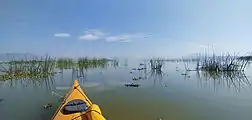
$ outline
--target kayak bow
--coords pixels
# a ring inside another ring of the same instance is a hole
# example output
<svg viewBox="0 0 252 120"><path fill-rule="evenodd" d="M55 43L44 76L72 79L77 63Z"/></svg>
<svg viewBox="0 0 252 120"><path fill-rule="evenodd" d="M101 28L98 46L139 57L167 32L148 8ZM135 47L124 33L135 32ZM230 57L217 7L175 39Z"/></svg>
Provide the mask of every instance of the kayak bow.
<svg viewBox="0 0 252 120"><path fill-rule="evenodd" d="M89 99L85 94L81 88L77 80L74 81L71 91L67 94L61 105L56 112L52 118L52 120L105 120L105 119L102 115L101 111L98 105L92 103Z"/></svg>

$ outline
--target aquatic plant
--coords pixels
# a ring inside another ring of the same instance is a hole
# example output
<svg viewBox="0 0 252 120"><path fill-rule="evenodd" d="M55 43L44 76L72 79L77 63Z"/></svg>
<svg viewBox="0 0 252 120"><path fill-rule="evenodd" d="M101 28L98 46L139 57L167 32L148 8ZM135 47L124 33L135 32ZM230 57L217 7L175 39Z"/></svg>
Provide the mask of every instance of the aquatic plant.
<svg viewBox="0 0 252 120"><path fill-rule="evenodd" d="M78 66L79 69L82 70L87 70L89 68L94 68L101 67L103 68L107 66L108 62L108 60L103 58L101 59L96 58L90 59L89 60L86 56L85 58L79 58L77 62Z"/></svg>
<svg viewBox="0 0 252 120"><path fill-rule="evenodd" d="M199 67L201 70L210 71L244 71L248 63L248 60L240 59L238 59L237 55L231 55L228 53L227 55L217 56L214 54L210 57L207 55L206 54L203 60L201 60L201 66L200 65L196 65L201 67Z"/></svg>
<svg viewBox="0 0 252 120"><path fill-rule="evenodd" d="M81 70L79 71L86 70L91 67L90 64L90 63L87 57L83 58L79 58L77 62L78 66L78 68Z"/></svg>
<svg viewBox="0 0 252 120"><path fill-rule="evenodd" d="M60 69L69 69L73 68L75 64L74 65L73 59L69 58L60 58L58 59L56 65L57 63L56 67Z"/></svg>
<svg viewBox="0 0 252 120"><path fill-rule="evenodd" d="M252 55L244 55L246 56L242 56L237 59L244 60L252 61Z"/></svg>
<svg viewBox="0 0 252 120"><path fill-rule="evenodd" d="M110 61L112 66L115 68L117 68L119 65L119 60L116 58L115 58L111 61Z"/></svg>
<svg viewBox="0 0 252 120"><path fill-rule="evenodd" d="M184 59L182 56L182 62L183 60L186 71L199 71L197 70L206 71L244 71L244 70L247 66L249 64L249 60L248 59L243 57L239 57L238 54L234 54L232 55L229 53L223 54L219 56L218 56L213 52L214 53L205 52L204 54L198 53L196 58L192 58L191 60ZM188 66L189 61L190 62L196 63L196 68L194 69L190 69Z"/></svg>
<svg viewBox="0 0 252 120"><path fill-rule="evenodd" d="M37 58L32 60L22 59L24 60L15 60L15 56L10 57L10 60L7 61L0 64L0 79L6 80L7 79L12 79L28 77L30 78L39 77L37 78L53 75L55 74L54 70L56 70L55 68L62 70L63 73L63 69L74 69L80 73L79 75L84 76L84 71L86 71L90 68L95 68L99 67L104 68L108 65L108 61L109 60L101 58L103 59L96 58L88 59L87 57L81 58L80 58L76 61L70 58L60 58L56 60L56 59L50 56L46 55L46 56L39 58L41 59Z"/></svg>
<svg viewBox="0 0 252 120"><path fill-rule="evenodd" d="M130 84L125 84L126 87L139 87L141 85L132 83Z"/></svg>
<svg viewBox="0 0 252 120"><path fill-rule="evenodd" d="M161 71L162 68L164 64L164 59L156 58L158 59L151 59L150 62L151 69L153 69Z"/></svg>
<svg viewBox="0 0 252 120"><path fill-rule="evenodd" d="M0 72L4 73L1 76L0 74L0 79L4 80L11 79L21 78L28 77L32 78L39 77L43 77L47 76L54 75L54 69L53 69L55 65L55 59L47 55L48 56L43 57L42 56L40 60L22 60L18 61L14 59L14 58L5 63L0 65Z"/></svg>

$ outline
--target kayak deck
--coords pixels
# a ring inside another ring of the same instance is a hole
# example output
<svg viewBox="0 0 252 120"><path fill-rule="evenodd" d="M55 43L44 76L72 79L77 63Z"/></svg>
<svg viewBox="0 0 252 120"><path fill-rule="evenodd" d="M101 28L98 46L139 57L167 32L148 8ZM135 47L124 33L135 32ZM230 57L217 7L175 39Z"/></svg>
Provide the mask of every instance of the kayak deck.
<svg viewBox="0 0 252 120"><path fill-rule="evenodd" d="M88 112L88 108L94 108L89 106L93 105L92 104L92 103L89 99L85 94L81 88L77 80L75 80L72 87L71 91L69 92L63 101L61 105L58 109L55 114L52 118L52 120L90 120L87 118L87 114L85 117L86 112ZM98 120L106 120L104 119L97 119ZM101 114L101 112L100 112L100 116L103 118ZM95 119L93 119L93 120L97 120ZM97 107L99 108L98 105ZM99 111L101 110L97 110ZM94 107L95 109L95 106Z"/></svg>

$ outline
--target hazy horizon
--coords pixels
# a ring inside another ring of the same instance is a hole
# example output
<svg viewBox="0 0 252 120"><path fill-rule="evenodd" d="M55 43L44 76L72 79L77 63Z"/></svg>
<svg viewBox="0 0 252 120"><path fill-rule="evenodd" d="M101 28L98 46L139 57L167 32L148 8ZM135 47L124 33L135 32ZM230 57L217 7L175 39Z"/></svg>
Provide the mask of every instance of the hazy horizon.
<svg viewBox="0 0 252 120"><path fill-rule="evenodd" d="M10 0L6 1L2 1L0 5L2 9L0 12L0 30L1 34L0 53L30 53L38 55L43 55L47 53L54 56L72 57L87 56L131 58L167 57L178 58L182 56L186 56L205 51L206 48L214 48L214 52L217 54L228 52L243 55L251 51L252 40L250 40L252 27L251 1L247 0L238 1L234 0L214 0L210 1L194 0L189 1L185 0L173 0L147 1L143 0L133 1L135 0L119 1L115 0L99 1L95 0L91 1L82 0L66 1L62 2L58 0L51 1L47 0L42 1L26 0L21 1Z"/></svg>

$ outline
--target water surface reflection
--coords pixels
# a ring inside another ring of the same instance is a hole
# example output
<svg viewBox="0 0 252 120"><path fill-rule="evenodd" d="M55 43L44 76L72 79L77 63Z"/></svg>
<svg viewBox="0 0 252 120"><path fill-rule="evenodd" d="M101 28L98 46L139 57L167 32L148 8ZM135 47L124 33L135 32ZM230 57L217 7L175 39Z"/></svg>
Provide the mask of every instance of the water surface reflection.
<svg viewBox="0 0 252 120"><path fill-rule="evenodd" d="M163 66L162 70L153 70L146 66L146 69L138 70L131 70L134 68L140 68L139 64L123 66L114 67L114 64L110 67L88 69L86 70L69 69L61 71L53 77L38 80L26 79L11 80L0 83L0 97L5 100L0 102L1 106L0 112L4 120L25 119L50 119L60 103L60 99L57 95L52 95L52 91L63 95L68 92L74 79L78 79L82 87L93 102L100 105L106 117L111 120L126 120L130 119L139 120L156 120L160 118L166 119L187 120L214 120L218 119L227 120L250 120L252 116L249 111L252 111L251 80L247 74L238 72L216 73L191 71L183 75L180 73L185 73L182 69L176 70L176 65L168 63ZM129 83L141 84L139 88L131 88L123 86ZM54 107L45 110L42 106L46 103L52 103ZM16 112L15 117L11 114ZM29 114L25 111L30 111Z"/></svg>

